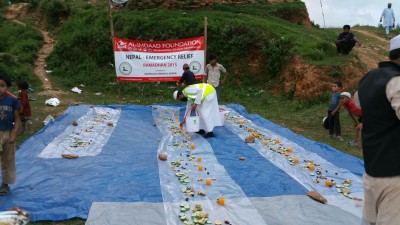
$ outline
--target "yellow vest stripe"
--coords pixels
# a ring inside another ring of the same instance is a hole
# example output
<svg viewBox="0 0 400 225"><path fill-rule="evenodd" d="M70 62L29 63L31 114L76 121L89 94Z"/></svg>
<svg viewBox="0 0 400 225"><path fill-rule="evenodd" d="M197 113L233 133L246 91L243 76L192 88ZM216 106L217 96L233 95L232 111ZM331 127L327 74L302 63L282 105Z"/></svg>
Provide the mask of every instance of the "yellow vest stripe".
<svg viewBox="0 0 400 225"><path fill-rule="evenodd" d="M194 84L187 87L187 88L191 87L195 87L203 90L200 91L202 91L201 102L203 102L206 97L211 93L215 91L215 89L212 85L203 83L199 84ZM186 92L186 87L183 91L184 95L191 101L194 102L196 99L196 94L190 94Z"/></svg>

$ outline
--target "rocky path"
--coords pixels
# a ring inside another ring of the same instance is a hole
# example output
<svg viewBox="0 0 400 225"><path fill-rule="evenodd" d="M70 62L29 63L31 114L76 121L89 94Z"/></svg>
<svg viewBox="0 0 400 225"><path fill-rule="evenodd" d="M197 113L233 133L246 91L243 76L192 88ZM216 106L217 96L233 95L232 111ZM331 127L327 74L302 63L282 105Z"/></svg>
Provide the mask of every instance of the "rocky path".
<svg viewBox="0 0 400 225"><path fill-rule="evenodd" d="M377 67L377 63L381 61L385 61L388 60L388 56L384 55L382 55L382 52L384 52L388 51L389 45L390 40L380 37L373 33L365 30L355 29L351 30L357 35L357 33L360 33L364 35L368 38L367 40L363 40L359 38L358 38L362 45L361 47L355 47L355 48L358 53L360 61L366 65L367 72L369 70Z"/></svg>
<svg viewBox="0 0 400 225"><path fill-rule="evenodd" d="M38 57L34 63L34 71L38 78L42 84L43 92L37 93L40 95L55 97L59 97L62 92L61 90L54 90L53 86L47 75L45 67L46 67L46 59L52 51L55 45L55 41L51 38L48 32L38 28L34 28L43 34L44 41L43 45L38 53ZM26 24L17 18L23 18L27 15L28 9L28 5L25 3L21 3L19 4L11 4L8 8L3 14L4 17L12 21L21 25L25 26Z"/></svg>
<svg viewBox="0 0 400 225"><path fill-rule="evenodd" d="M51 90L53 90L53 86L49 79L48 79L45 67L46 67L46 59L52 51L54 47L55 41L49 36L48 32L42 30L38 30L42 33L44 39L44 43L41 49L39 50L38 57L34 64L35 65L34 69L35 73L41 81L42 83L43 90L46 92L55 92Z"/></svg>

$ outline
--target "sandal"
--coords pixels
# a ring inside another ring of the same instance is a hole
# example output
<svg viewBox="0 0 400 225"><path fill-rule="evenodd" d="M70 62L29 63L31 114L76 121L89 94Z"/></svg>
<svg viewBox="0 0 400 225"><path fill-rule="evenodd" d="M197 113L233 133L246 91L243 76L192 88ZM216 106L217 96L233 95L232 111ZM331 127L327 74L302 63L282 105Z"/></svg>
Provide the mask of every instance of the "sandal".
<svg viewBox="0 0 400 225"><path fill-rule="evenodd" d="M6 195L10 193L11 191L10 187L6 184L2 184L2 185L0 189L0 196Z"/></svg>

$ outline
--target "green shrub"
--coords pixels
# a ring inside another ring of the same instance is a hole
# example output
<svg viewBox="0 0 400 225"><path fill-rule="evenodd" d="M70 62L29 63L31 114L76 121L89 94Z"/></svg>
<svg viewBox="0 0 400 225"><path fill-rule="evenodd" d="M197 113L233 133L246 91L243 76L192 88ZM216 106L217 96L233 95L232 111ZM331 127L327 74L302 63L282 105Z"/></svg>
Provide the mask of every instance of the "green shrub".
<svg viewBox="0 0 400 225"><path fill-rule="evenodd" d="M215 23L209 25L208 31L210 35L209 36L209 52L213 52L220 56L225 54L229 51L231 58L246 58L248 52L254 49L259 49L261 45L263 37L259 32L259 28L254 27L250 27L244 22L240 20L232 20L231 23L226 23L226 21L215 21Z"/></svg>
<svg viewBox="0 0 400 225"><path fill-rule="evenodd" d="M55 27L59 24L60 20L61 17L69 15L70 11L69 7L64 0L44 0L40 1L40 9L42 13L45 17L47 22L47 25L51 27Z"/></svg>
<svg viewBox="0 0 400 225"><path fill-rule="evenodd" d="M318 41L316 44L316 48L326 53L327 55L330 52L335 52L336 49L335 48L333 42L322 41Z"/></svg>
<svg viewBox="0 0 400 225"><path fill-rule="evenodd" d="M126 7L131 10L139 10L156 8L160 6L163 2L163 0L130 0L129 2L128 0Z"/></svg>
<svg viewBox="0 0 400 225"><path fill-rule="evenodd" d="M7 21L0 17L0 71L3 71L10 75L13 82L17 77L21 77L29 82L31 86L36 87L40 83L37 78L32 69L32 64L36 58L38 50L39 50L43 43L43 38L40 32L28 26L23 26L11 21Z"/></svg>
<svg viewBox="0 0 400 225"><path fill-rule="evenodd" d="M23 39L25 40L22 40L15 45L9 50L11 54L15 55L21 63L33 63L34 61L37 57L38 46L36 42L32 40L27 39Z"/></svg>
<svg viewBox="0 0 400 225"><path fill-rule="evenodd" d="M35 9L39 6L40 2L40 0L29 0L28 3L29 3L31 8L34 9Z"/></svg>
<svg viewBox="0 0 400 225"><path fill-rule="evenodd" d="M329 74L331 77L338 78L342 77L342 72L341 74L340 70L336 69L334 69L330 71Z"/></svg>
<svg viewBox="0 0 400 225"><path fill-rule="evenodd" d="M28 27L17 25L16 26L14 22L4 21L0 23L0 39L2 43L0 46L0 52L5 52L13 55L22 63L33 63L37 56L37 52L40 48L42 44L43 40L41 33L34 29Z"/></svg>
<svg viewBox="0 0 400 225"><path fill-rule="evenodd" d="M87 11L67 21L61 30L61 34L53 51L47 59L47 64L49 69L53 70L52 76L57 76L62 78L68 86L74 85L75 86L79 83L83 83L86 85L103 85L115 79L109 64L113 61L113 51L109 28L108 18L106 12Z"/></svg>
<svg viewBox="0 0 400 225"><path fill-rule="evenodd" d="M307 60L316 61L322 61L329 55L331 55L336 52L334 45L332 43L325 41L317 41L313 43L311 43L309 44L307 49L305 49L303 53L303 57Z"/></svg>
<svg viewBox="0 0 400 225"><path fill-rule="evenodd" d="M307 60L320 61L324 60L325 56L325 54L322 50L315 48L303 54L303 57Z"/></svg>
<svg viewBox="0 0 400 225"><path fill-rule="evenodd" d="M292 55L291 48L292 50L293 44L290 40L283 38L279 38L281 39L267 39L264 41L264 45L263 52L266 54L268 66L268 71L271 76L276 77L279 75L282 67Z"/></svg>

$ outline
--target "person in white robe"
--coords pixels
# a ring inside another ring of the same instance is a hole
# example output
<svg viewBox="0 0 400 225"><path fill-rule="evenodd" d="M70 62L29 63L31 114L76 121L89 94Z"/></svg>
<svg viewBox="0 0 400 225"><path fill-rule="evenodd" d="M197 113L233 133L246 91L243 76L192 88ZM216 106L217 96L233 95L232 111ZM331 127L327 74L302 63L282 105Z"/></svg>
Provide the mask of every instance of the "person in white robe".
<svg viewBox="0 0 400 225"><path fill-rule="evenodd" d="M200 130L198 133L203 134L205 138L212 137L214 136L213 129L214 131L214 127L223 125L220 115L218 101L215 89L212 85L204 83L200 83L187 86L186 88L181 91L175 91L173 94L174 99L180 101L187 101L187 107L185 115L190 115L190 110L197 110L200 118L199 126ZM181 128L185 122L185 117L180 124Z"/></svg>
<svg viewBox="0 0 400 225"><path fill-rule="evenodd" d="M395 18L393 9L391 8L392 4L390 3L388 3L388 7L384 9L382 13L380 19L380 21L381 23L383 18L383 22L382 25L385 29L387 37L391 37L390 36L389 34L392 27L394 28L395 24Z"/></svg>

